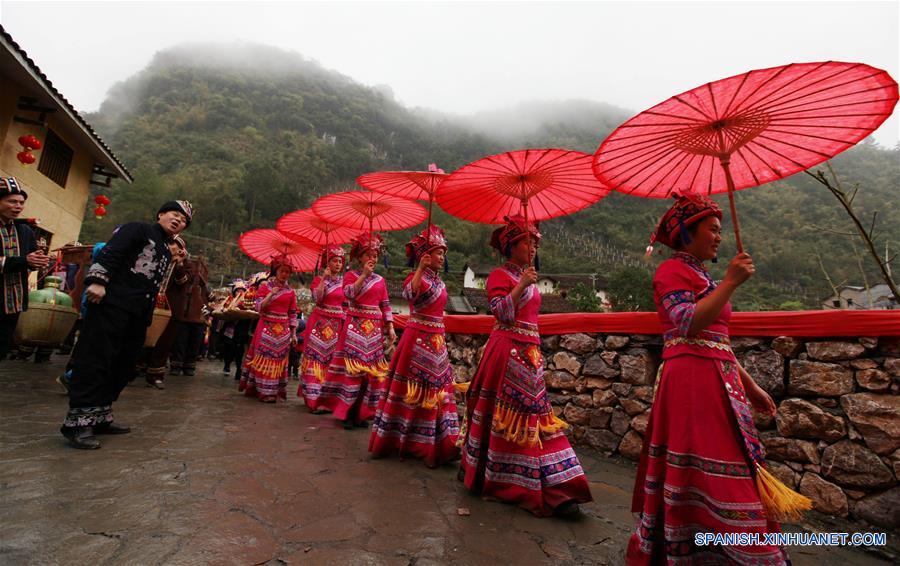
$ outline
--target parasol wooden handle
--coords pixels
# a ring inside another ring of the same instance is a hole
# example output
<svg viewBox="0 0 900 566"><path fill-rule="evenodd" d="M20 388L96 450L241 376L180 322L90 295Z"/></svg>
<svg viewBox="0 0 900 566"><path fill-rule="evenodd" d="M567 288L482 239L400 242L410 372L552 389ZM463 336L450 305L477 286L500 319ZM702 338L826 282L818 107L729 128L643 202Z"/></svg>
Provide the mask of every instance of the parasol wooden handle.
<svg viewBox="0 0 900 566"><path fill-rule="evenodd" d="M719 159L726 179L730 210L735 234L737 251L742 254L744 252L740 231L739 222L734 199L735 186L730 169L730 159L731 153L726 144L722 129L717 129L717 135L719 146Z"/></svg>
<svg viewBox="0 0 900 566"><path fill-rule="evenodd" d="M728 158L719 159L726 178L730 210L735 234L737 250L739 254L744 252L741 235L739 221L734 198L734 182L730 170L730 166Z"/></svg>

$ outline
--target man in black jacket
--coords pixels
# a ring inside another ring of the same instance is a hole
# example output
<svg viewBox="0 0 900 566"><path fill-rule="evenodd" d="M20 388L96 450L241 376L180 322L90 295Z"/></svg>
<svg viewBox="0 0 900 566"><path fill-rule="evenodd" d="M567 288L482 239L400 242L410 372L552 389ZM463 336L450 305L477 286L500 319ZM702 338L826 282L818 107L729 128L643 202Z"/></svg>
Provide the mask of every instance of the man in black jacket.
<svg viewBox="0 0 900 566"><path fill-rule="evenodd" d="M158 210L156 223L131 222L120 227L100 253L95 263L89 268L85 281L88 306L81 333L73 354L72 377L69 394L69 410L60 432L77 448L94 449L101 447L94 434L123 434L131 431L128 427L113 423L112 405L128 382L134 377L136 359L143 346L147 329L152 320L153 311L160 285L172 260L170 245L175 237L190 224L193 210L188 201L170 201Z"/></svg>
<svg viewBox="0 0 900 566"><path fill-rule="evenodd" d="M5 359L12 345L15 330L20 313L28 309L28 274L30 270L47 267L50 258L41 250L37 248L33 232L26 221L17 219L23 209L28 196L14 177L0 177L0 240L2 240L2 255L0 255L0 278L2 307L0 307L0 360Z"/></svg>

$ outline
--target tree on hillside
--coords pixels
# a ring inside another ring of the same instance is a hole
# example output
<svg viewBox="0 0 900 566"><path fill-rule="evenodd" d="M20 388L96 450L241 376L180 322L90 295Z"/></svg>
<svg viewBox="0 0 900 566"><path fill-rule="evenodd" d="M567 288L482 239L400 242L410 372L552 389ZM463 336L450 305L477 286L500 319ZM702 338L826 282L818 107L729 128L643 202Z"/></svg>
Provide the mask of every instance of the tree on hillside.
<svg viewBox="0 0 900 566"><path fill-rule="evenodd" d="M566 299L576 307L579 312L600 312L602 309L601 301L591 289L586 285L582 283L577 283L566 295Z"/></svg>
<svg viewBox="0 0 900 566"><path fill-rule="evenodd" d="M652 276L647 270L634 267L624 267L613 272L608 279L607 290L613 310L618 312L629 311L655 311L652 288Z"/></svg>

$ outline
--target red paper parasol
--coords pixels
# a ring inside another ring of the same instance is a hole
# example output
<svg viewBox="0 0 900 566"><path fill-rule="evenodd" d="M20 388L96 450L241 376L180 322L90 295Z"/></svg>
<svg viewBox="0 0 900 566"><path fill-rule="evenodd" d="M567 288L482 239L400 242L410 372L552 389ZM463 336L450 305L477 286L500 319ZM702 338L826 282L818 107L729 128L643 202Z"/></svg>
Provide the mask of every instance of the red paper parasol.
<svg viewBox="0 0 900 566"><path fill-rule="evenodd" d="M434 164L429 164L429 171L390 171L369 173L358 177L356 181L360 186L376 192L383 193L411 200L427 200L429 204L428 209L428 221L429 227L431 222L432 206L438 187L448 175Z"/></svg>
<svg viewBox="0 0 900 566"><path fill-rule="evenodd" d="M276 222L276 228L287 236L296 239L302 243L310 241L318 245L339 244L348 243L359 231L323 219L318 216L310 209L294 211L283 216Z"/></svg>
<svg viewBox="0 0 900 566"><path fill-rule="evenodd" d="M501 223L506 215L523 214L526 222L544 220L570 214L594 204L610 193L597 180L591 171L591 156L581 152L558 149L526 149L486 157L460 168L443 181L437 195L438 204L447 212L462 219L482 223Z"/></svg>
<svg viewBox="0 0 900 566"><path fill-rule="evenodd" d="M269 264L274 256L281 255L286 255L294 270L299 272L314 271L319 255L318 247L311 244L303 244L277 230L269 229L257 229L243 233L239 238L238 243L242 251L250 258L264 264Z"/></svg>
<svg viewBox="0 0 900 566"><path fill-rule="evenodd" d="M818 164L851 147L875 130L892 112L898 98L898 84L884 71L860 63L821 62L797 64L753 71L707 84L669 99L630 119L605 139L594 156L593 170L599 180L613 190L642 197L667 198L674 192L712 194L728 192L739 252L743 250L732 192L780 179Z"/></svg>
<svg viewBox="0 0 900 566"><path fill-rule="evenodd" d="M597 180L591 171L591 156L581 152L558 149L527 149L485 157L459 169L442 182L436 201L446 212L465 220L491 224L503 222L503 216L521 214L536 221L544 220L569 214L594 204L609 193Z"/></svg>
<svg viewBox="0 0 900 566"><path fill-rule="evenodd" d="M328 195L320 198L313 203L312 210L320 217L333 223L358 230L379 231L404 229L417 225L426 218L426 210L416 202L385 194L365 191L351 191Z"/></svg>

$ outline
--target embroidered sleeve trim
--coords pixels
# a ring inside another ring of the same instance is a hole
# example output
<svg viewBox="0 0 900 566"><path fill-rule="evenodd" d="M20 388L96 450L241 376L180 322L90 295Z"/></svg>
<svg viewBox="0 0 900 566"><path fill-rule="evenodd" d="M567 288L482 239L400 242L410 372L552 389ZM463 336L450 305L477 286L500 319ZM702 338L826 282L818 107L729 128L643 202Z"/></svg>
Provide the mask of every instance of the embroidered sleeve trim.
<svg viewBox="0 0 900 566"><path fill-rule="evenodd" d="M351 273L357 274L357 278L348 284L343 286L343 292L346 300L352 300L356 298L355 284L359 277L359 275L355 271ZM361 288L360 293L363 292Z"/></svg>
<svg viewBox="0 0 900 566"><path fill-rule="evenodd" d="M670 321L674 326L680 336L687 336L691 326L696 307L696 300L693 292L685 290L681 290L671 292L662 298L662 304Z"/></svg>
<svg viewBox="0 0 900 566"><path fill-rule="evenodd" d="M412 280L410 280L409 283L403 285L401 296L408 301L414 301L417 294L413 291L412 286ZM426 283L423 277L420 281L420 290Z"/></svg>
<svg viewBox="0 0 900 566"><path fill-rule="evenodd" d="M444 283L439 279L434 280L426 283L423 279L423 284L427 284L428 286L422 289L419 294L415 299L413 304L414 308L421 310L429 306L438 300L440 297L444 288Z"/></svg>
<svg viewBox="0 0 900 566"><path fill-rule="evenodd" d="M110 280L108 272L106 268L102 264L94 263L90 267L85 278L87 280L89 279L101 284L106 285L108 284Z"/></svg>
<svg viewBox="0 0 900 566"><path fill-rule="evenodd" d="M393 323L393 317L390 302L388 299L385 299L380 302L379 306L381 310L383 315L383 319L385 323Z"/></svg>
<svg viewBox="0 0 900 566"><path fill-rule="evenodd" d="M490 302L490 307L492 312L499 322L504 323L512 323L515 319L515 306L510 295L506 295L501 297L494 297Z"/></svg>

